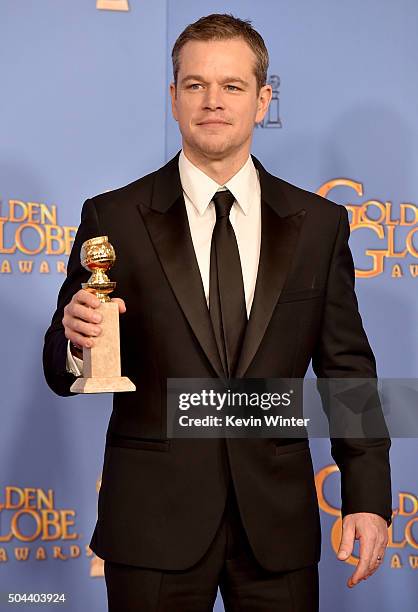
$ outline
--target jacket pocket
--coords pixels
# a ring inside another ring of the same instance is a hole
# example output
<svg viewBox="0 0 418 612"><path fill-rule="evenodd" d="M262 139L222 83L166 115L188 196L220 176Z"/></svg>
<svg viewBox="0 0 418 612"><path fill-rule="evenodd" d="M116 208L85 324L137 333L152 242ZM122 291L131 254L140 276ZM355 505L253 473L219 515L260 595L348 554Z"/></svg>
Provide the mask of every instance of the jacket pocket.
<svg viewBox="0 0 418 612"><path fill-rule="evenodd" d="M150 438L141 438L124 436L117 434L108 434L106 444L108 446L154 451L158 451L162 452L170 450L171 441L167 440Z"/></svg>
<svg viewBox="0 0 418 612"><path fill-rule="evenodd" d="M280 303L293 301L306 300L321 297L324 293L324 289L318 288L308 288L306 289L283 290L280 295L278 301Z"/></svg>
<svg viewBox="0 0 418 612"><path fill-rule="evenodd" d="M309 450L309 444L307 440L299 442L293 442L283 444L281 440L278 444L275 440L275 455L280 455L284 454L293 453Z"/></svg>

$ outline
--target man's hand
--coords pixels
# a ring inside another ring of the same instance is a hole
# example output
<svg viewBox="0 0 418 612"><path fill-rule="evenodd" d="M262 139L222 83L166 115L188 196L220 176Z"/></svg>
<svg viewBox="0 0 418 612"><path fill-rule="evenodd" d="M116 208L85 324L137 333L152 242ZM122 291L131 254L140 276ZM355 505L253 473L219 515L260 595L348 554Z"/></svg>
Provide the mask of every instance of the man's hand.
<svg viewBox="0 0 418 612"><path fill-rule="evenodd" d="M388 540L388 531L386 521L380 516L373 513L362 512L346 515L343 520L343 528L340 546L336 557L341 560L346 560L352 553L355 539L359 539L360 545L360 559L355 571L347 582L347 586L351 588L357 584L362 580L366 580L370 576L377 570L383 559Z"/></svg>
<svg viewBox="0 0 418 612"><path fill-rule="evenodd" d="M65 335L75 347L82 349L83 347L90 348L94 345L94 337L100 336L101 330L100 323L102 320L102 316L97 310L101 303L99 299L93 294L81 288L77 293L73 295L71 302L64 307L64 315L62 321L65 331ZM114 298L111 300L119 304L119 314L126 312L125 302L119 298Z"/></svg>

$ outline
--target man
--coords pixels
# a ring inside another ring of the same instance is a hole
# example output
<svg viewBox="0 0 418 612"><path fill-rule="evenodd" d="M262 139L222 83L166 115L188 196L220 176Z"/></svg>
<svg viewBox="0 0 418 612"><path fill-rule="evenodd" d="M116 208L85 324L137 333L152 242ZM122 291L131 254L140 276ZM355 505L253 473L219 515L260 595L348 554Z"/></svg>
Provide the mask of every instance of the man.
<svg viewBox="0 0 418 612"><path fill-rule="evenodd" d="M348 245L349 227L346 209L270 175L250 152L254 126L266 114L273 91L266 83L268 56L262 37L248 23L227 15L209 15L188 26L173 45L174 82L170 86L172 110L182 135L182 151L163 167L125 187L86 201L54 317L45 338L44 369L49 386L60 395L70 395L69 389L82 366L80 348L93 346L101 330L97 298L78 288L88 275L79 262L80 245L89 238L107 234L119 257L112 272L120 297L122 369L136 385L136 393L115 394L107 435L98 516L90 547L103 559L110 611L211 611L219 584L226 610L309 612L318 609L318 562L320 555L320 522L308 440L264 439L168 439L166 432L166 378L303 378L311 359L317 377L376 377L375 361L362 325L355 296L353 262ZM338 558L344 560L351 554L355 538L360 538L360 562L347 584L352 587L375 572L384 554L391 514L389 440L332 440L332 453L341 471L343 532Z"/></svg>

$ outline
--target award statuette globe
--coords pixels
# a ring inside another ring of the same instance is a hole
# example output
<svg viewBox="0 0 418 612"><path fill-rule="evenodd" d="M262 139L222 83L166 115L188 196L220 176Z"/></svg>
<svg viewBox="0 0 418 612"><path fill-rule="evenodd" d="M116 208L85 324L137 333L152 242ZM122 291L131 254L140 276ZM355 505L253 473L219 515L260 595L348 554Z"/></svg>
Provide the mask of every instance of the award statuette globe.
<svg viewBox="0 0 418 612"><path fill-rule="evenodd" d="M80 258L82 266L93 273L87 283L82 283L82 288L93 293L102 302L97 310L102 316L101 326L102 330L100 336L96 337L93 348L83 348L83 376L76 379L70 390L75 393L125 392L137 390L135 386L127 377L121 377L119 318L119 311L118 304L110 300L109 295L115 289L116 283L109 280L106 273L113 265L116 259L115 252L106 235L85 241L81 248Z"/></svg>

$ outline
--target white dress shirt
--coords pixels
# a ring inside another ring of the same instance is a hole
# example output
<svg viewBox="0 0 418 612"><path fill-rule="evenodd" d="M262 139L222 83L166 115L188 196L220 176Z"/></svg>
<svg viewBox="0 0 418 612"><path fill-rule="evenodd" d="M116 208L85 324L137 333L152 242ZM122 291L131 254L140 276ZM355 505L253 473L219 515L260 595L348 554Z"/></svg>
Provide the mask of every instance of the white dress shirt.
<svg viewBox="0 0 418 612"><path fill-rule="evenodd" d="M247 314L249 318L253 300L258 268L261 239L261 190L257 171L250 156L240 170L224 185L220 185L192 163L181 150L179 158L179 171L192 240L202 280L207 303L209 307L210 252L213 229L216 221L216 214L213 196L219 190L228 189L235 198L230 214L230 220L236 236L241 263ZM67 369L78 377L82 374L83 361L73 356L68 342L67 355Z"/></svg>

